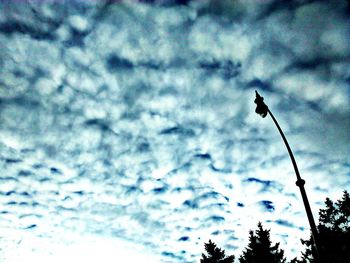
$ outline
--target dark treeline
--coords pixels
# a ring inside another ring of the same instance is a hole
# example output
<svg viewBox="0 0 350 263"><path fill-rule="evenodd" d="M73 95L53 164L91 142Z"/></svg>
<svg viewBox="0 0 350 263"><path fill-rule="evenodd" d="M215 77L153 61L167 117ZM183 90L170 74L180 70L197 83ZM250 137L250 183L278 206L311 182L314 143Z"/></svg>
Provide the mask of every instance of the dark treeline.
<svg viewBox="0 0 350 263"><path fill-rule="evenodd" d="M316 252L313 246L311 235L309 239L301 241L305 248L300 254L300 258L294 258L288 262L284 255L284 250L279 247L279 243L273 244L270 239L270 230L264 228L259 221L256 231L249 231L249 242L237 260L234 255L226 256L224 250L218 247L215 243L210 240L205 245L205 253L202 254L201 263L231 263L235 262L244 263L313 263L315 262ZM350 263L350 196L348 192L344 191L342 198L335 202L327 198L325 202L325 208L319 210L319 220L318 229L321 248L320 255L323 263Z"/></svg>

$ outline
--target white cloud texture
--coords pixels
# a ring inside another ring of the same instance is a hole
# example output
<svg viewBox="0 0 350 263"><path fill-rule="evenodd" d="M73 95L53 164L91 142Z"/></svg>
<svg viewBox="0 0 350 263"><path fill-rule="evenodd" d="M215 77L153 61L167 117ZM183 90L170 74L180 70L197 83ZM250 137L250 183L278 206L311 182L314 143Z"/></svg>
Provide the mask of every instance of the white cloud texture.
<svg viewBox="0 0 350 263"><path fill-rule="evenodd" d="M1 258L3 262L19 262L16 257L27 256L33 260L41 255L55 261L70 246L89 251L90 259L102 253L115 262L126 251L136 251L134 260L139 262L138 253L150 258L145 262L197 262L205 244L209 237L236 257L247 243L248 233L260 221L272 230L272 240L280 243L290 258L298 255L301 247L299 240L308 236L308 225L289 157L277 130L270 119L262 119L254 113L254 90L258 89L282 126L295 153L315 216L326 196L333 198L340 197L342 190L349 190L349 78L349 8L346 1L168 1L34 1L0 1L0 155L1 175L0 198ZM73 254L66 262L76 262ZM113 255L111 246L118 246ZM43 243L58 244L46 247Z"/></svg>

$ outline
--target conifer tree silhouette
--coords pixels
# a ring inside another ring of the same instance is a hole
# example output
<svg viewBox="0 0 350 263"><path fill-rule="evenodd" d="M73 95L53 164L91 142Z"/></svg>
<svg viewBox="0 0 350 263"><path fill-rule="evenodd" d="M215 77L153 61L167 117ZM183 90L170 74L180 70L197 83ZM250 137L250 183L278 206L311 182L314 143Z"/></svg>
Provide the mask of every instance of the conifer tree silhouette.
<svg viewBox="0 0 350 263"><path fill-rule="evenodd" d="M243 252L239 259L239 263L285 263L286 259L284 256L284 251L279 248L279 243L272 245L270 238L270 230L265 230L260 222L258 224L258 228L255 233L251 230L249 233L249 243Z"/></svg>
<svg viewBox="0 0 350 263"><path fill-rule="evenodd" d="M234 257L233 255L226 257L225 252L225 250L220 249L215 243L210 240L209 241L208 243L205 243L205 247L206 253L209 255L202 254L202 258L200 261L200 263L233 263L234 261Z"/></svg>
<svg viewBox="0 0 350 263"><path fill-rule="evenodd" d="M323 262L336 263L343 263L350 262L350 196L348 192L344 191L342 198L335 203L331 200L328 197L325 202L325 209L320 209L319 214L319 226L318 224L319 237L321 245L321 249L320 253L323 259ZM315 253L312 244L311 236L308 240L302 240L302 243L306 246L306 250L302 254L302 260L297 261L300 263L313 262Z"/></svg>

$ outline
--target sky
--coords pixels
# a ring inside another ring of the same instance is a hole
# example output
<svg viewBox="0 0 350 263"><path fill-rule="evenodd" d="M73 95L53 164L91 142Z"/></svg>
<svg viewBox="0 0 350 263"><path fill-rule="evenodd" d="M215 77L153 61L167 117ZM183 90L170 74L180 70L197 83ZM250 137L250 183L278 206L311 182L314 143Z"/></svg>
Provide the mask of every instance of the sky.
<svg viewBox="0 0 350 263"><path fill-rule="evenodd" d="M237 258L248 243L248 233L261 221L264 227L271 229L271 241L280 243L288 259L299 256L302 249L300 239L309 237L309 226L291 162L282 140L270 117L262 118L255 113L255 90L259 91L282 127L295 155L316 221L318 212L327 196L336 201L350 186L350 10L348 1L276 0L168 0L128 1L0 0L0 261L5 263L36 262L140 262L197 263L209 238Z"/></svg>

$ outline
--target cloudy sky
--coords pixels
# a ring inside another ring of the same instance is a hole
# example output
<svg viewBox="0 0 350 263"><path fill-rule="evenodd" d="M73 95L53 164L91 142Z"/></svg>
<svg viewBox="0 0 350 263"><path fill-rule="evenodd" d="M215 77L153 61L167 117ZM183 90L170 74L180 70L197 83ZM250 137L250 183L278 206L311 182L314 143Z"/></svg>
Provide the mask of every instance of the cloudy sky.
<svg viewBox="0 0 350 263"><path fill-rule="evenodd" d="M0 0L0 261L6 263L29 262L137 262L198 262L206 241L211 239L237 258L248 241L248 231L255 228L259 220L271 231L272 242L280 242L288 258L300 255L300 239L309 236L308 224L288 153L270 117L263 119L254 113L254 89L259 91L282 126L295 154L316 220L318 210L327 196L337 200L344 190L350 190L350 8L345 0L318 1L306 0L178 0L130 1Z"/></svg>

